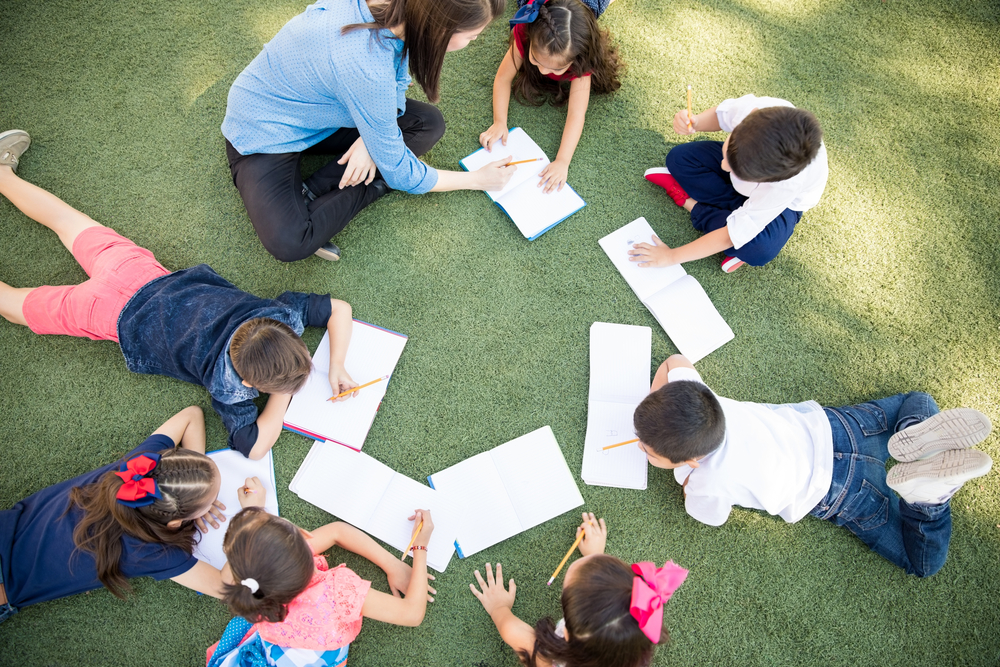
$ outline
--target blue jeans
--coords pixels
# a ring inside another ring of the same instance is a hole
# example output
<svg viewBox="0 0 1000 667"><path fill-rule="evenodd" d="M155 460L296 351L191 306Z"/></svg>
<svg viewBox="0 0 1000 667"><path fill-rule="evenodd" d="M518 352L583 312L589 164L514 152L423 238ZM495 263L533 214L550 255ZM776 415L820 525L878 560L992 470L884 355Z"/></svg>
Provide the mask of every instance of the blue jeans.
<svg viewBox="0 0 1000 667"><path fill-rule="evenodd" d="M701 233L707 233L726 226L728 216L744 204L748 198L735 191L729 173L721 168L723 142L711 141L696 141L675 146L666 156L666 167L689 196L698 202L691 212L691 221L694 228ZM773 260L788 241L796 225L801 218L802 212L787 209L766 226L758 235L738 249L730 249L725 253L754 266L761 266Z"/></svg>
<svg viewBox="0 0 1000 667"><path fill-rule="evenodd" d="M833 476L830 491L810 513L814 516L846 527L874 551L911 574L923 577L934 575L945 563L951 534L951 516L949 502L938 505L912 504L899 498L886 484L887 443L892 434L918 423L940 411L933 397L921 392L913 392L853 406L825 409L833 431Z"/></svg>

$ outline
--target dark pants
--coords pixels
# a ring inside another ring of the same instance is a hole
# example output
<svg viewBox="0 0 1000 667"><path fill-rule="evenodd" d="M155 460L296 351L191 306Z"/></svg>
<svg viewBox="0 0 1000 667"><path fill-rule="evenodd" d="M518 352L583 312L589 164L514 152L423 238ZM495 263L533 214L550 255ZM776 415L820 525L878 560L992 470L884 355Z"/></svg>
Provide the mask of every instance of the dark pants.
<svg viewBox="0 0 1000 667"><path fill-rule="evenodd" d="M724 227L730 214L746 202L748 198L735 191L729 173L721 168L723 142L712 141L696 141L675 146L667 155L666 165L670 172L688 195L699 203L691 210L691 223L698 232L705 233ZM801 220L802 212L787 209L766 226L758 235L738 249L729 249L726 253L754 266L761 266L773 260L790 237L796 224Z"/></svg>
<svg viewBox="0 0 1000 667"><path fill-rule="evenodd" d="M226 150L234 183L240 193L254 228L264 247L278 260L288 262L307 258L339 232L365 207L377 198L385 190L363 184L338 189L347 165L337 164L337 160L360 136L356 128L341 128L303 153L259 154L242 155L226 140ZM405 113L397 119L405 145L417 156L424 154L440 140L446 128L440 111L432 105L407 99ZM317 199L311 201L304 198L300 166L303 154L323 154L337 156L304 182Z"/></svg>

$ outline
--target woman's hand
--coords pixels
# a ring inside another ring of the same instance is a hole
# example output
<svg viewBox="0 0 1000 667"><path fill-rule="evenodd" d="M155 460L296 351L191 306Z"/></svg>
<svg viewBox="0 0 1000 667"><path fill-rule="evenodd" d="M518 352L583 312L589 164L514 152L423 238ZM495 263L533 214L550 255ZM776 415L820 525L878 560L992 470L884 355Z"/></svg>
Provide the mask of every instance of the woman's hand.
<svg viewBox="0 0 1000 667"><path fill-rule="evenodd" d="M242 508L253 507L264 507L266 500L266 490L258 477L250 477L245 479L245 485L238 490L237 494Z"/></svg>
<svg viewBox="0 0 1000 667"><path fill-rule="evenodd" d="M501 563L497 564L495 580L491 564L487 563L485 568L487 575L485 582L477 569L474 574L477 581L482 590L477 589L475 584L470 584L471 591L479 600L488 614L492 617L495 611L501 609L512 609L516 594L516 586L513 578L509 582L509 590L504 590Z"/></svg>
<svg viewBox="0 0 1000 667"><path fill-rule="evenodd" d="M195 523L198 529L203 533L208 533L208 526L205 524L210 524L212 528L217 529L220 527L220 522L224 522L226 519L223 513L225 509L225 505L216 499L206 514L195 519Z"/></svg>
<svg viewBox="0 0 1000 667"><path fill-rule="evenodd" d="M579 546L579 550L583 556L605 553L605 549L607 536L607 528L604 518L598 520L593 513L584 513L582 514L583 522L577 529L577 536L582 530L584 533L584 537Z"/></svg>
<svg viewBox="0 0 1000 667"><path fill-rule="evenodd" d="M365 146L363 140L360 136L336 163L348 165L339 184L340 189L363 182L368 186L376 176L376 166Z"/></svg>
<svg viewBox="0 0 1000 667"><path fill-rule="evenodd" d="M480 135L479 139L482 146L490 153L492 148L498 141L505 146L508 138L508 129L505 124L495 123Z"/></svg>
<svg viewBox="0 0 1000 667"><path fill-rule="evenodd" d="M329 377L330 384L335 396L359 386L351 377L343 366L337 366L331 365ZM357 396L357 391L335 400L342 401Z"/></svg>
<svg viewBox="0 0 1000 667"><path fill-rule="evenodd" d="M637 262L639 267L666 267L679 263L674 259L673 250L661 241L654 235L652 238L652 245L643 242L635 243L628 253L630 256L628 261Z"/></svg>
<svg viewBox="0 0 1000 667"><path fill-rule="evenodd" d="M539 174L541 179L538 184L538 187L545 187L545 192L549 193L555 190L561 191L568 177L568 170L569 164L561 161L557 160L548 164Z"/></svg>
<svg viewBox="0 0 1000 667"><path fill-rule="evenodd" d="M474 172L477 177L479 189L485 191L498 191L503 189L507 184L517 169L517 166L506 166L513 159L508 156L494 162L489 163Z"/></svg>

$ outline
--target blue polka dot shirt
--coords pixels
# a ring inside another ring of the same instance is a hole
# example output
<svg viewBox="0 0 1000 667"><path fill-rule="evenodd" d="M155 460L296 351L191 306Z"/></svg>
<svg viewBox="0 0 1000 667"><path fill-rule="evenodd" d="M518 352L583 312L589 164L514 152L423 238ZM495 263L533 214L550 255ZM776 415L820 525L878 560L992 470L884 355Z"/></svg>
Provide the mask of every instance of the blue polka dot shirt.
<svg viewBox="0 0 1000 667"><path fill-rule="evenodd" d="M419 194L429 191L438 181L437 171L420 161L405 145L396 118L405 111L405 93L409 85L408 58L402 58L402 42L389 31L356 30L341 36L341 26L374 21L364 0L320 0L289 21L237 78L230 89L222 132L240 154L302 152L344 127L356 127L382 176L393 189Z"/></svg>

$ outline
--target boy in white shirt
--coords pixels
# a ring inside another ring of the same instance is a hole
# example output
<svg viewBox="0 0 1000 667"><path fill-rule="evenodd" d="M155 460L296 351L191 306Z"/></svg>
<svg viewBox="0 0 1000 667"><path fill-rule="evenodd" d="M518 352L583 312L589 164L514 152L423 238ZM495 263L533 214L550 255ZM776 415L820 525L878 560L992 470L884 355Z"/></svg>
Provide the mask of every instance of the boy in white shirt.
<svg viewBox="0 0 1000 667"><path fill-rule="evenodd" d="M731 133L725 142L699 141L675 146L666 157L666 167L646 170L645 179L664 188L675 203L690 212L692 225L705 236L677 248L671 248L654 236L651 244L637 243L629 254L642 267L670 266L724 252L722 270L732 272L745 263L759 267L774 259L790 237L803 212L818 204L828 178L827 156L818 121L810 112L798 109L785 100L749 95L727 100L690 118L686 108L676 113L673 124L675 132L686 135L723 130Z"/></svg>
<svg viewBox="0 0 1000 667"><path fill-rule="evenodd" d="M986 438L992 428L988 417L965 407L940 413L933 397L919 391L843 408L824 408L814 401L783 405L750 404L714 395L685 356L673 355L659 367L647 397L636 409L633 426L651 465L674 470L675 480L683 487L687 514L708 525L723 525L734 505L764 510L793 524L809 514L846 527L877 553L912 574L923 577L935 574L945 563L951 533L950 498L967 480L987 474L993 462L988 455L971 447ZM900 462L886 474L885 465L890 455Z"/></svg>

